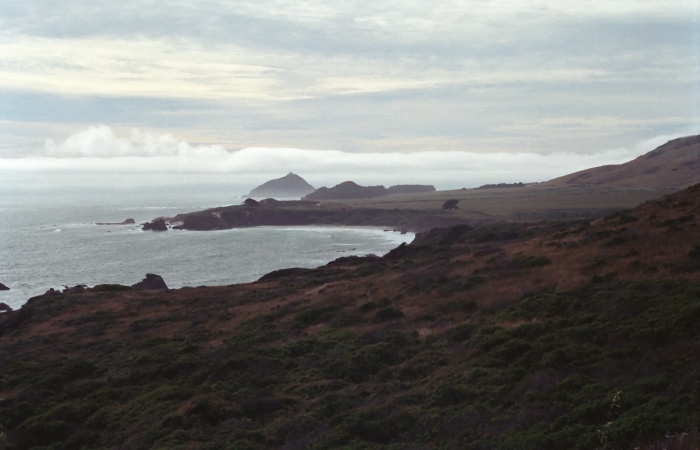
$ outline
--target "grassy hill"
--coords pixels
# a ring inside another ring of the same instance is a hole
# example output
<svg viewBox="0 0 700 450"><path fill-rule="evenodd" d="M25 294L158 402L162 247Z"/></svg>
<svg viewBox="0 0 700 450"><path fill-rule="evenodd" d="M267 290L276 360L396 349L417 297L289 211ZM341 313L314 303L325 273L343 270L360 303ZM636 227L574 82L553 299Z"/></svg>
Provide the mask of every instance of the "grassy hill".
<svg viewBox="0 0 700 450"><path fill-rule="evenodd" d="M286 269L268 274L256 283L147 292L113 284L32 298L21 310L0 315L0 448L88 449L103 448L262 449L401 448L522 449L665 448L694 449L699 447L700 401L700 185L601 219L455 226L423 233L384 257L342 258L317 269Z"/></svg>
<svg viewBox="0 0 700 450"><path fill-rule="evenodd" d="M603 166L585 170L549 181L547 185L551 187L577 185L601 185L634 188L655 187L684 188L700 182L700 135L695 135L672 140L650 152L624 164Z"/></svg>

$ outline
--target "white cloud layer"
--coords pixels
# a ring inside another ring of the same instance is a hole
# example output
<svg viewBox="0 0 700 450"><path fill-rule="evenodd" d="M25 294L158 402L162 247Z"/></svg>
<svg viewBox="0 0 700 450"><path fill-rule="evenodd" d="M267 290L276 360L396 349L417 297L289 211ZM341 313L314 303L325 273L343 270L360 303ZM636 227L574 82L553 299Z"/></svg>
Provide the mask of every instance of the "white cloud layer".
<svg viewBox="0 0 700 450"><path fill-rule="evenodd" d="M122 176L142 175L141 182L150 178L150 183L177 184L185 177L192 183L205 183L213 177L220 180L223 175L250 187L294 171L316 186L331 186L346 180L352 180L365 185L431 184L440 189L473 187L488 183L509 182L539 182L580 170L605 164L620 164L649 151L674 136L661 136L628 148L612 149L592 154L560 153L546 155L533 153L478 153L458 151L429 151L406 153L353 153L334 150L314 150L291 148L248 148L231 152L219 146L195 145L179 140L168 134L156 134L135 129L126 137L118 137L110 127L101 124L76 133L62 141L47 140L44 156L0 160L0 170L6 173L46 176L46 174L79 174L84 181L87 174L102 182Z"/></svg>

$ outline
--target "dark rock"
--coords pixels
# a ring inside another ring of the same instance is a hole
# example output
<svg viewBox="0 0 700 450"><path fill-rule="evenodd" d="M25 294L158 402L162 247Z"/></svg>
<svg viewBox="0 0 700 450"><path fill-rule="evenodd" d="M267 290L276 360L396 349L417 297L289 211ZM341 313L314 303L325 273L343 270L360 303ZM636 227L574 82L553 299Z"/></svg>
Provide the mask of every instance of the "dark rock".
<svg viewBox="0 0 700 450"><path fill-rule="evenodd" d="M451 199L446 201L445 201L442 207L443 210L449 210L458 209L457 203L458 205L459 201L460 200L455 199Z"/></svg>
<svg viewBox="0 0 700 450"><path fill-rule="evenodd" d="M7 304L3 302L0 302L0 312L7 312L12 311L12 308Z"/></svg>
<svg viewBox="0 0 700 450"><path fill-rule="evenodd" d="M77 285L73 286L64 286L63 293L66 294L79 294L85 292L87 288L87 285Z"/></svg>
<svg viewBox="0 0 700 450"><path fill-rule="evenodd" d="M297 267L293 268L287 268L274 271L264 275L258 279L258 282L262 282L274 280L282 278L293 277L304 275L314 272L317 269L300 268Z"/></svg>
<svg viewBox="0 0 700 450"><path fill-rule="evenodd" d="M154 274L147 274L145 279L140 282L131 286L134 288L153 290L167 290L169 289L161 276Z"/></svg>
<svg viewBox="0 0 700 450"><path fill-rule="evenodd" d="M150 222L144 223L143 228L141 228L145 231L167 231L168 228L164 218L156 218Z"/></svg>
<svg viewBox="0 0 700 450"><path fill-rule="evenodd" d="M124 225L135 224L135 220L131 218L127 219L122 222L114 223L116 222L100 223L96 223L96 225Z"/></svg>
<svg viewBox="0 0 700 450"><path fill-rule="evenodd" d="M9 290L11 289L5 285L1 283L0 284L0 291L4 291Z"/></svg>

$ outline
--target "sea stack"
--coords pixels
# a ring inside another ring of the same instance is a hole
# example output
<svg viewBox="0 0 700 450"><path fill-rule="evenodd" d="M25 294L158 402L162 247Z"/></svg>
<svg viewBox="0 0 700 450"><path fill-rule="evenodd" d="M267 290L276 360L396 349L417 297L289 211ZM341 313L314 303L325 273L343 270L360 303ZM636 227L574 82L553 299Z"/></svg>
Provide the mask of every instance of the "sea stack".
<svg viewBox="0 0 700 450"><path fill-rule="evenodd" d="M150 222L144 223L142 229L145 231L167 231L168 229L165 219L161 218L157 218Z"/></svg>

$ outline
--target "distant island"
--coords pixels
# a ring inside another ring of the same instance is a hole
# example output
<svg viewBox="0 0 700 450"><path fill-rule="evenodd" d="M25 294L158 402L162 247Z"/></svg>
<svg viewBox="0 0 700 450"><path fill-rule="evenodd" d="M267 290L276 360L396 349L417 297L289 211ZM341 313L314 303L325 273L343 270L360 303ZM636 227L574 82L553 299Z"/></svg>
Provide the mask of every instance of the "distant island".
<svg viewBox="0 0 700 450"><path fill-rule="evenodd" d="M315 188L298 175L290 172L286 176L268 181L257 187L244 197L253 198L299 199L315 191Z"/></svg>
<svg viewBox="0 0 700 450"><path fill-rule="evenodd" d="M330 188L326 187L315 188L300 176L290 172L286 176L268 181L257 187L243 198L265 199L269 198L280 199L300 199L313 201L326 200L361 199L400 194L412 194L432 192L437 191L433 185L397 185L386 188L382 185L372 186L362 186L352 181L346 181Z"/></svg>
<svg viewBox="0 0 700 450"><path fill-rule="evenodd" d="M378 197L399 194L412 194L432 192L436 191L435 187L431 185L402 185L392 186L388 189L381 185L375 186L362 186L352 181L347 181L330 188L322 187L307 195L302 199L307 200L329 200L352 199L361 199Z"/></svg>

